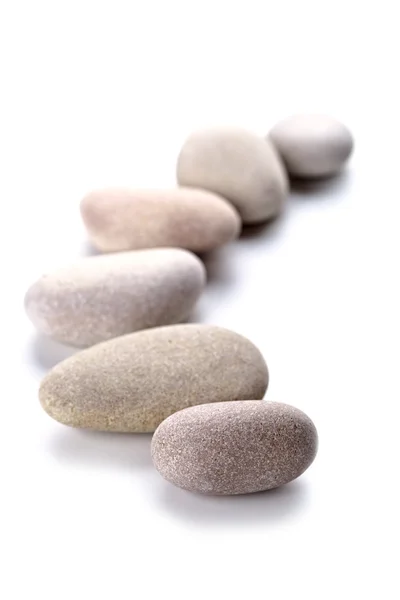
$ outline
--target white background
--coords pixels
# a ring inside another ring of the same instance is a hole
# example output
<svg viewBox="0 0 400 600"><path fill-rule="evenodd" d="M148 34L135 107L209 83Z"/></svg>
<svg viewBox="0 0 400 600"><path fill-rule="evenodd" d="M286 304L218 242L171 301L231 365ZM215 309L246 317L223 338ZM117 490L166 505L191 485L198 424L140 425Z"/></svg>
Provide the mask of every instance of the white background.
<svg viewBox="0 0 400 600"><path fill-rule="evenodd" d="M399 518L399 226L400 97L397 91L400 49L396 1L191 1L34 1L3 0L0 4L0 144L2 376L1 407L1 598L18 599L232 598L310 599L399 598L398 570ZM39 274L90 253L78 212L79 199L90 189L107 185L173 186L176 157L185 136L195 127L216 124L241 125L264 135L276 120L299 110L331 113L348 124L356 138L356 151L347 171L335 181L292 191L284 217L272 226L247 235L208 259L209 284L193 319L229 327L253 339L265 355L272 375L267 398L294 404L312 416L320 433L320 450L314 465L296 482L272 493L232 498L199 497L172 487L153 470L149 456L150 436L109 435L75 431L50 420L37 401L38 382L50 367L73 352L36 336L23 311L23 293Z"/></svg>

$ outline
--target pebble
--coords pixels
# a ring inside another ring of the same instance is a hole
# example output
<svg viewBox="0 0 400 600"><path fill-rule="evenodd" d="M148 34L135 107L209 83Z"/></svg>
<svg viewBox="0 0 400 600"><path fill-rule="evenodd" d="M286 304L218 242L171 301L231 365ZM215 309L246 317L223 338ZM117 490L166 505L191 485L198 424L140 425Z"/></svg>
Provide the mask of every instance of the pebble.
<svg viewBox="0 0 400 600"><path fill-rule="evenodd" d="M248 399L262 399L268 386L268 370L261 353L249 340L236 333L213 325L197 324L186 324L150 329L112 339L75 354L52 369L42 382L39 393L41 403L45 411L56 420L70 426L117 432L152 432L168 416L181 409L198 404Z"/></svg>
<svg viewBox="0 0 400 600"><path fill-rule="evenodd" d="M71 266L43 276L30 287L25 298L26 312L38 331L68 345L86 347L111 338L146 328L177 323L187 318L204 287L206 278L204 265L193 253L175 248L164 248L120 253L83 258Z"/></svg>
<svg viewBox="0 0 400 600"><path fill-rule="evenodd" d="M164 421L155 432L152 442L152 457L155 467L165 479L179 487L195 492L218 495L245 494L275 488L291 481L301 475L314 460L317 450L317 431L309 417L293 406L274 402L249 401L229 402L191 407L176 413Z"/></svg>
<svg viewBox="0 0 400 600"><path fill-rule="evenodd" d="M241 227L239 215L227 201L219 196L203 190L178 188L169 190L148 190L108 189L91 192L81 202L81 214L92 243L99 251L110 252L157 247L176 246L200 253L210 251L227 243L238 237Z"/></svg>
<svg viewBox="0 0 400 600"><path fill-rule="evenodd" d="M281 161L272 144L252 133L239 128L218 127L196 131L190 135L182 147L177 164L177 178L180 185L199 187L218 193L228 199L237 209L244 224L254 224L266 221L278 215L282 210L288 191L287 176Z"/></svg>
<svg viewBox="0 0 400 600"><path fill-rule="evenodd" d="M353 138L347 127L335 119L328 116L315 114L301 114L292 116L275 125L270 132L269 136L282 158L290 175L295 177L308 178L327 177L335 174L341 169L352 152L353 146Z"/></svg>

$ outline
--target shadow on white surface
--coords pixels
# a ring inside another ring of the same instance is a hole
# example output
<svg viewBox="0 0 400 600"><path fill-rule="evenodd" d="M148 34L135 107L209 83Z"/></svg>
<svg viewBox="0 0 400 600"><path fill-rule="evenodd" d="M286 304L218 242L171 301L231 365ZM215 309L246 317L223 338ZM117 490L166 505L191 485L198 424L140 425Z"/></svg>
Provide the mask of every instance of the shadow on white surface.
<svg viewBox="0 0 400 600"><path fill-rule="evenodd" d="M335 175L327 177L314 179L300 179L295 178L291 180L291 184L290 197L299 200L312 201L319 200L324 201L333 199L332 197L336 200L340 198L343 192L349 189L352 182L352 172L346 169Z"/></svg>
<svg viewBox="0 0 400 600"><path fill-rule="evenodd" d="M29 342L28 351L29 361L33 366L35 371L42 375L46 374L49 370L62 361L76 353L78 349L61 344L40 334L35 334Z"/></svg>
<svg viewBox="0 0 400 600"><path fill-rule="evenodd" d="M218 298L218 303L222 303L225 296L227 300L231 297L232 291L237 283L236 280L237 275L235 259L232 255L234 251L231 244L208 253L199 254L199 258L203 263L205 267L207 276L207 282L204 290L195 306L192 310L189 316L185 321L187 323L202 323L213 322L213 318L209 316L213 314L212 310Z"/></svg>
<svg viewBox="0 0 400 600"><path fill-rule="evenodd" d="M278 524L282 521L300 513L308 505L308 486L300 480L270 491L238 496L211 496L192 493L175 487L162 479L157 491L159 508L167 512L175 519L203 527L208 526L215 528L215 526L245 526L268 524Z"/></svg>
<svg viewBox="0 0 400 600"><path fill-rule="evenodd" d="M281 224L281 218L275 218L262 223L251 225L244 225L241 233L240 238L244 239L248 239L259 238L262 236L270 235L274 235L278 230Z"/></svg>
<svg viewBox="0 0 400 600"><path fill-rule="evenodd" d="M283 234L288 216L288 211L284 210L278 217L269 220L263 223L251 225L245 225L242 230L241 235L237 241L238 244L244 246L253 246L256 244L260 244L264 248L266 243L275 243L276 239Z"/></svg>
<svg viewBox="0 0 400 600"><path fill-rule="evenodd" d="M79 252L79 256L84 257L97 256L101 254L103 254L95 248L90 242L89 240L85 240L82 244Z"/></svg>
<svg viewBox="0 0 400 600"><path fill-rule="evenodd" d="M138 434L102 432L75 429L66 427L59 430L49 443L49 452L57 461L74 466L78 465L88 469L98 468L105 469L128 469L134 473L136 469L154 468L151 460L150 447L152 434Z"/></svg>
<svg viewBox="0 0 400 600"><path fill-rule="evenodd" d="M192 310L190 314L182 323L183 324L207 323L207 311L202 305L201 299Z"/></svg>
<svg viewBox="0 0 400 600"><path fill-rule="evenodd" d="M234 274L234 266L231 254L231 245L228 245L210 252L198 255L205 267L207 275L207 285L211 285L215 284L219 286L227 286L233 283L235 275Z"/></svg>

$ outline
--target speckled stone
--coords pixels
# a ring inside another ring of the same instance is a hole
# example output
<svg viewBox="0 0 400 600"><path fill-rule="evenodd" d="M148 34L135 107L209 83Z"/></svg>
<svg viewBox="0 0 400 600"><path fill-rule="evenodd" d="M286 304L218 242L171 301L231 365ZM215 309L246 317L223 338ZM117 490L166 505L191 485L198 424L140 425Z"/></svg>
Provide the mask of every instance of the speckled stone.
<svg viewBox="0 0 400 600"><path fill-rule="evenodd" d="M206 252L219 247L235 239L240 233L241 225L239 216L229 203L221 197L203 190L178 188L169 190L148 190L108 189L95 191L84 197L81 203L81 214L91 240L95 247L104 252L120 251L145 248L173 246L185 248L194 252Z"/></svg>
<svg viewBox="0 0 400 600"><path fill-rule="evenodd" d="M49 415L64 424L78 427L121 432L151 432L168 416L181 409L206 402L216 402L254 398L260 399L264 396L268 383L268 371L264 360L258 349L247 339L234 332L211 325L187 324L151 329L114 339L89 348L69 358L55 367L43 380L39 394L42 406Z"/></svg>
<svg viewBox="0 0 400 600"><path fill-rule="evenodd" d="M165 479L178 486L191 491L219 495L242 494L272 489L289 482L302 474L314 460L317 450L317 431L311 420L301 411L285 403L249 401L230 402L197 406L183 410L166 419L157 429L152 439L152 456L155 467Z"/></svg>
<svg viewBox="0 0 400 600"><path fill-rule="evenodd" d="M90 257L82 259L71 266L41 277L28 291L25 298L26 313L39 331L63 343L78 347L85 347L118 336L146 328L177 323L188 317L205 284L205 267L193 253L180 249L167 248L137 251Z"/></svg>
<svg viewBox="0 0 400 600"><path fill-rule="evenodd" d="M245 224L253 224L262 222L277 216L282 210L288 191L287 177L280 159L273 146L253 133L237 128L218 127L197 131L191 134L182 147L177 164L177 178L180 185L199 187L221 194L235 206Z"/></svg>
<svg viewBox="0 0 400 600"><path fill-rule="evenodd" d="M275 125L268 136L280 154L290 175L296 177L307 178L324 177L333 175L341 169L351 154L353 147L353 138L347 127L335 119L328 116L315 114L301 114L292 116Z"/></svg>

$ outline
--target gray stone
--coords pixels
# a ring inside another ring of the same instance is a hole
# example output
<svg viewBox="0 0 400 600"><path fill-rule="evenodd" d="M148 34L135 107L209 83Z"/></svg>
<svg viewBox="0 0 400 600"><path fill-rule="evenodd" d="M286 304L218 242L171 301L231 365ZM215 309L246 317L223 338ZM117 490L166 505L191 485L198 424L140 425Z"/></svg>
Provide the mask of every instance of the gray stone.
<svg viewBox="0 0 400 600"><path fill-rule="evenodd" d="M180 185L200 187L224 196L235 206L245 224L253 224L262 222L277 216L282 211L288 191L288 185L286 173L279 157L272 144L268 143L261 137L240 128L217 127L193 132L182 147L177 164L177 178Z"/></svg>
<svg viewBox="0 0 400 600"><path fill-rule="evenodd" d="M188 316L204 287L206 278L204 265L193 253L181 249L165 248L128 252L84 258L70 266L41 277L28 291L25 298L26 311L32 322L40 332L66 344L78 347L86 347L105 340L142 329L181 322Z"/></svg>
<svg viewBox="0 0 400 600"><path fill-rule="evenodd" d="M251 493L275 488L291 481L301 475L314 460L317 450L317 432L313 423L303 412L289 405L272 402L249 401L230 402L197 406L183 410L166 419L157 429L152 439L152 456L155 467L165 479L178 486L191 491L219 495Z"/></svg>
<svg viewBox="0 0 400 600"><path fill-rule="evenodd" d="M40 387L39 395L42 406L48 414L59 422L76 427L123 432L152 432L168 416L181 409L206 402L219 402L263 397L268 386L268 371L264 360L258 349L247 339L231 331L211 325L187 324L145 330L101 343L72 356L56 366L44 379Z"/></svg>
<svg viewBox="0 0 400 600"><path fill-rule="evenodd" d="M296 177L307 178L324 177L333 175L341 169L351 154L353 147L353 139L349 130L340 122L328 116L300 114L288 118L275 125L270 132L269 137L280 154L290 175Z"/></svg>
<svg viewBox="0 0 400 600"><path fill-rule="evenodd" d="M108 252L168 246L185 248L194 252L207 252L230 242L239 235L241 227L239 215L227 201L221 197L203 190L178 188L167 190L150 190L108 189L95 191L84 197L81 203L81 214L91 240L95 247L104 252Z"/></svg>

